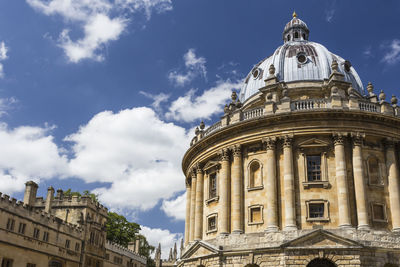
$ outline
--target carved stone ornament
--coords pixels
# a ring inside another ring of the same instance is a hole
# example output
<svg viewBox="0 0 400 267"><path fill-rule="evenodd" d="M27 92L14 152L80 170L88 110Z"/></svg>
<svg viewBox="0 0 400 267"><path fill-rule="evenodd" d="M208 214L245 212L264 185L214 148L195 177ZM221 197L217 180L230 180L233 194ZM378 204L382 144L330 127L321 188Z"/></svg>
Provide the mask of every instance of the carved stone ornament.
<svg viewBox="0 0 400 267"><path fill-rule="evenodd" d="M190 188L191 186L191 181L190 177L189 177L185 179L185 184L187 188Z"/></svg>
<svg viewBox="0 0 400 267"><path fill-rule="evenodd" d="M371 82L368 82L367 89L368 92L370 96L374 95L373 90L374 88Z"/></svg>
<svg viewBox="0 0 400 267"><path fill-rule="evenodd" d="M344 136L340 133L335 133L333 136L333 141L335 146L338 145L344 145Z"/></svg>
<svg viewBox="0 0 400 267"><path fill-rule="evenodd" d="M386 95L383 90L381 90L379 96L379 100L381 101L385 101L386 97Z"/></svg>
<svg viewBox="0 0 400 267"><path fill-rule="evenodd" d="M196 163L196 172L198 173L202 173L203 171L200 163Z"/></svg>
<svg viewBox="0 0 400 267"><path fill-rule="evenodd" d="M293 142L293 137L288 135L286 136L284 136L283 141L283 146L284 148L291 147Z"/></svg>
<svg viewBox="0 0 400 267"><path fill-rule="evenodd" d="M219 154L220 154L221 161L229 161L229 152L228 148L223 148L225 149L221 149Z"/></svg>
<svg viewBox="0 0 400 267"><path fill-rule="evenodd" d="M271 64L269 68L269 72L270 76L273 76L275 73L275 68L273 64Z"/></svg>
<svg viewBox="0 0 400 267"><path fill-rule="evenodd" d="M201 121L200 125L199 126L201 130L204 130L205 126L204 121Z"/></svg>
<svg viewBox="0 0 400 267"><path fill-rule="evenodd" d="M274 150L276 146L276 138L274 137L266 137L265 139L264 137L262 141L266 150Z"/></svg>
<svg viewBox="0 0 400 267"><path fill-rule="evenodd" d="M353 142L353 145L356 146L362 146L364 138L365 138L365 134L363 134L356 132L358 133L353 133L351 134Z"/></svg>
<svg viewBox="0 0 400 267"><path fill-rule="evenodd" d="M385 139L383 142L386 149L394 149L395 145L395 144L394 140L390 139Z"/></svg>
<svg viewBox="0 0 400 267"><path fill-rule="evenodd" d="M331 68L333 72L337 72L338 70L338 62L335 60L333 60L331 66Z"/></svg>
<svg viewBox="0 0 400 267"><path fill-rule="evenodd" d="M236 91L232 91L231 98L233 103L234 102L237 100L237 95Z"/></svg>
<svg viewBox="0 0 400 267"><path fill-rule="evenodd" d="M239 144L240 145L236 145L232 147L233 152L233 156L236 157L241 157L241 145Z"/></svg>
<svg viewBox="0 0 400 267"><path fill-rule="evenodd" d="M398 102L398 100L396 96L394 95L392 95L391 100L391 104L394 106L396 106Z"/></svg>

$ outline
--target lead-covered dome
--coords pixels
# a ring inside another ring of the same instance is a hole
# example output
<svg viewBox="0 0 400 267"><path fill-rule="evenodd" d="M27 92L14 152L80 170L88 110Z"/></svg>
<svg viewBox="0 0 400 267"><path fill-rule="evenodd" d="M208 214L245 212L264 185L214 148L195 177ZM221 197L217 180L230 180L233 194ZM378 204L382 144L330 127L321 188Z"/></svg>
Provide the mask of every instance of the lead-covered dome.
<svg viewBox="0 0 400 267"><path fill-rule="evenodd" d="M362 83L357 73L349 61L342 58L332 53L324 46L318 43L308 41L309 30L306 24L302 20L298 19L294 12L293 18L285 27L283 34L284 44L276 49L272 55L255 65L246 78L240 93L240 99L242 103L246 101L251 96L259 92L259 89L265 86L265 81L269 74L268 70L273 63L275 70L275 74L278 80L285 82L308 81L322 81L329 78L331 71L331 65L333 60L338 61L338 71L344 75L344 80L351 83L354 89L363 94L364 91Z"/></svg>

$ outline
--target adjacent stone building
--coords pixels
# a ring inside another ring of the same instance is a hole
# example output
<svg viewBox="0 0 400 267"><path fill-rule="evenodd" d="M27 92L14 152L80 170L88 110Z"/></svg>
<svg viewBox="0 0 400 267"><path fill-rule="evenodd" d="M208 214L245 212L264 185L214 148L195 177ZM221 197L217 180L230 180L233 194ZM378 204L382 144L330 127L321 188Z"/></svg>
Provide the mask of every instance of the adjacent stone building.
<svg viewBox="0 0 400 267"><path fill-rule="evenodd" d="M106 241L106 231L107 209L89 197L84 196L80 197L76 196L69 197L63 196L63 191L59 189L54 197L53 187L48 188L46 199L36 196L38 185L30 180L26 185L23 203L0 193L0 259L1 267L41 267L45 266L54 267L112 267L116 266L133 267L144 267L146 263L146 258L138 254L139 242L130 244L128 249Z"/></svg>
<svg viewBox="0 0 400 267"><path fill-rule="evenodd" d="M399 168L400 110L395 95L388 100L383 90L376 95L372 83L368 84L366 93L356 71L350 62L332 53L321 44L309 41L309 27L294 14L292 19L285 27L283 33L284 44L276 49L271 56L256 64L245 79L240 95L232 94L232 102L226 105L222 119L206 129L201 123L182 162L187 187L185 238L185 247L179 266L355 266L372 266L377 267L400 266L400 172Z"/></svg>

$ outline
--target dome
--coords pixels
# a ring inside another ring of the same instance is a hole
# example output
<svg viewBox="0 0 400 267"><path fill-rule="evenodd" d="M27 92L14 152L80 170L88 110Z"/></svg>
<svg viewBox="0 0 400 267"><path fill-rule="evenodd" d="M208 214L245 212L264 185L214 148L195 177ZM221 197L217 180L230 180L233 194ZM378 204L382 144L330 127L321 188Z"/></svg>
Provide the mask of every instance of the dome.
<svg viewBox="0 0 400 267"><path fill-rule="evenodd" d="M256 64L247 76L239 96L242 103L255 94L259 92L259 89L265 86L264 80L268 77L271 64L275 66L275 74L278 80L283 82L310 81L323 81L329 78L331 71L331 65L333 60L338 61L338 71L344 75L344 80L352 84L353 88L363 95L364 90L362 83L356 71L352 66L350 62L331 52L324 46L318 43L308 41L309 30L306 24L302 20L298 19L294 12L293 18L285 27L283 34L284 44L276 49L274 53L269 57Z"/></svg>

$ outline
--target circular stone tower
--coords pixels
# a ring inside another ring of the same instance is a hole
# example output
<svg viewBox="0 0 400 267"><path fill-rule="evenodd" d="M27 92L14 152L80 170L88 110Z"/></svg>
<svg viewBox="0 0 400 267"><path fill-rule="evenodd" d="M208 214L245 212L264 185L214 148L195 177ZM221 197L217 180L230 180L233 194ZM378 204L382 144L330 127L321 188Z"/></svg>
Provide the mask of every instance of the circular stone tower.
<svg viewBox="0 0 400 267"><path fill-rule="evenodd" d="M376 95L370 82L365 93L361 80L350 62L334 54L322 45L308 40L310 31L306 24L294 13L293 18L284 28L283 45L277 48L271 56L256 64L246 77L239 95L233 93L231 102L226 105L222 119L206 129L203 123L197 130L190 147L184 156L182 165L186 180L187 195L186 202L185 248L179 264L183 266L362 266L400 266L400 172L399 168L400 110L395 96L388 100L383 91Z"/></svg>

